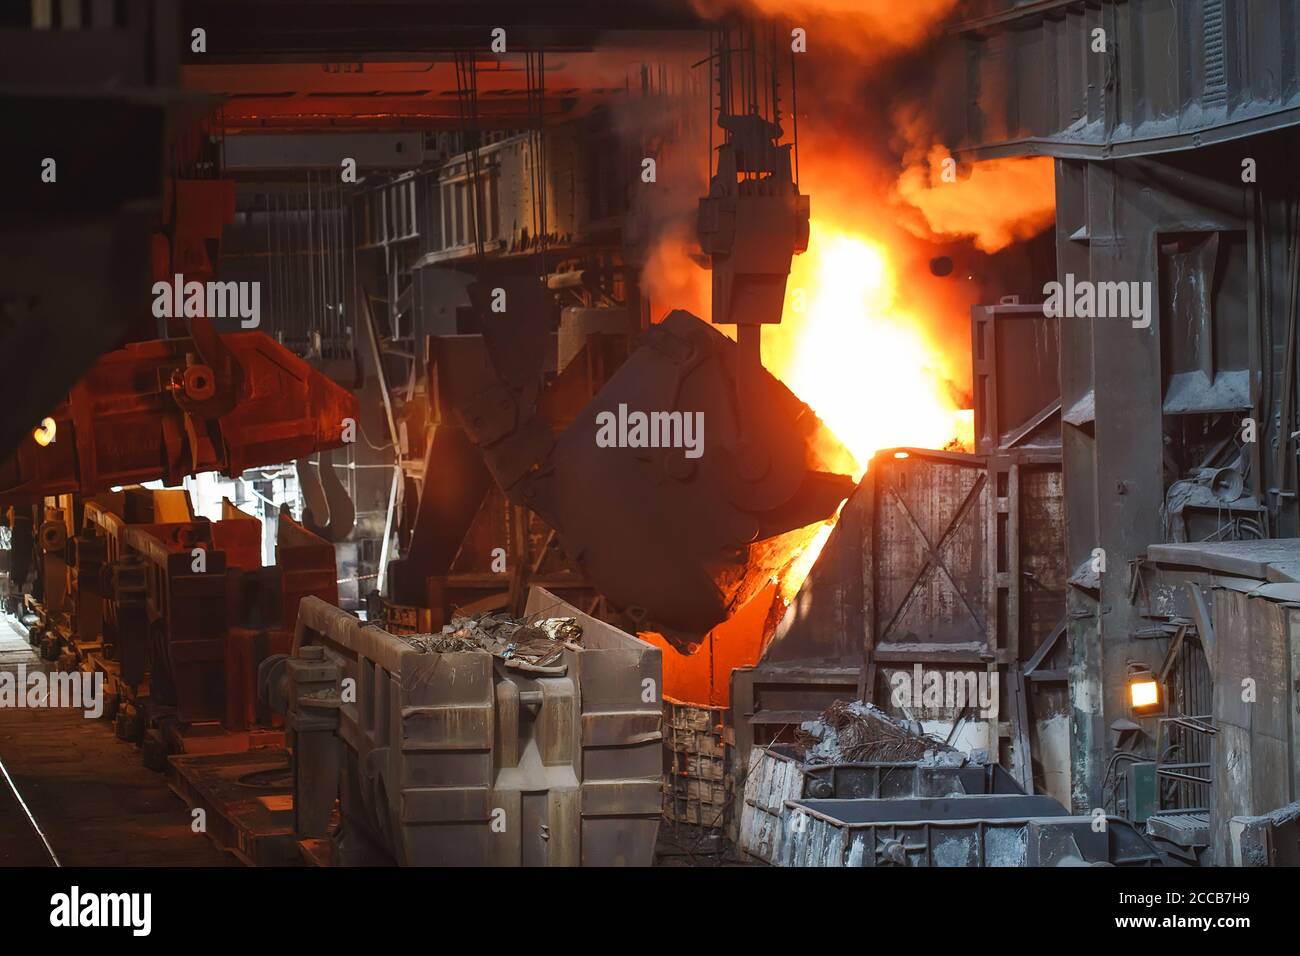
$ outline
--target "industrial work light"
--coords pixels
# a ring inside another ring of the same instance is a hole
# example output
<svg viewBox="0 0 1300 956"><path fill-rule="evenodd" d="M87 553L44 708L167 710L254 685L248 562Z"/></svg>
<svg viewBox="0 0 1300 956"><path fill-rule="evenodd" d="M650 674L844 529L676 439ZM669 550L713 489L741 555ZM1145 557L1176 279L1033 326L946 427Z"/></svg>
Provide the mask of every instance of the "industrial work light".
<svg viewBox="0 0 1300 956"><path fill-rule="evenodd" d="M38 427L33 430L33 437L37 444L42 447L46 447L55 440L57 426L55 420L47 416Z"/></svg>
<svg viewBox="0 0 1300 956"><path fill-rule="evenodd" d="M1161 702L1160 684L1150 669L1143 666L1129 669L1128 684L1130 703L1134 712L1139 714L1152 712L1160 706Z"/></svg>

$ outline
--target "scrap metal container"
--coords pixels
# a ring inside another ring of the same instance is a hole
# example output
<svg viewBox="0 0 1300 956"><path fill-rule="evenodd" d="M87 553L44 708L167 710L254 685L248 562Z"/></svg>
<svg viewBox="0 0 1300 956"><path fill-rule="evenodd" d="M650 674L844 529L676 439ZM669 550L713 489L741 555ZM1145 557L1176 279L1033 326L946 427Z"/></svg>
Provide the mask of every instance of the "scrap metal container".
<svg viewBox="0 0 1300 956"><path fill-rule="evenodd" d="M1125 866L1162 866L1172 861L1129 821L1108 816L1100 833L1092 816L1072 816L1055 800L1045 795L985 794L939 798L787 800L777 858L779 865L797 867L1015 867L1112 865Z"/></svg>
<svg viewBox="0 0 1300 956"><path fill-rule="evenodd" d="M1013 777L999 764L970 764L962 766L927 765L913 761L871 761L810 764L802 762L794 746L778 745L768 748L755 748L750 757L739 827L739 847L750 856L771 864L780 864L781 836L793 806L806 798L821 800L940 798L967 795L998 794L1023 794Z"/></svg>
<svg viewBox="0 0 1300 956"><path fill-rule="evenodd" d="M309 598L302 604L295 658L289 660L285 696L294 735L296 829L301 840L331 839L334 865L391 861L404 865L650 865L661 817L661 651L565 603L542 588L529 593L525 616L574 618L582 627L581 650L564 650L562 675L540 675L509 667L485 650L429 652L322 601ZM329 819L337 795L342 826L330 836Z"/></svg>
<svg viewBox="0 0 1300 956"><path fill-rule="evenodd" d="M909 866L1025 866L1037 862L1031 850L1031 827L1042 818L1067 815L1067 811L1048 796L980 795L941 799L825 800L790 801L791 812L785 816L779 856L782 866L856 867L886 865Z"/></svg>

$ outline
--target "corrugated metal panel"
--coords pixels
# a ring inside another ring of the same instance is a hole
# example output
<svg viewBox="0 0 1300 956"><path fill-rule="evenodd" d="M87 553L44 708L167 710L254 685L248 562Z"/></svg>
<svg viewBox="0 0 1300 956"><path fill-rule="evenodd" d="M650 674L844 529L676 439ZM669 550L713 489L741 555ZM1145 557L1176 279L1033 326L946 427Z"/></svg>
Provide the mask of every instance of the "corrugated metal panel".
<svg viewBox="0 0 1300 956"><path fill-rule="evenodd" d="M1047 155L1076 158L1108 158L1163 152L1232 139L1300 122L1300 87L1297 83L1296 55L1300 45L1300 14L1292 0L1251 0L1247 3L1226 3L1222 0L1124 0L1098 5L1076 0L1038 0L1026 4L996 4L990 14L955 25L947 55L963 69L940 68L940 76L963 76L967 88L951 91L946 139L976 160L1001 155Z"/></svg>
<svg viewBox="0 0 1300 956"><path fill-rule="evenodd" d="M872 867L880 865L919 867L1016 867L1030 865L1028 833L1032 822L1028 817L940 820L906 820L875 823L853 823L811 810L793 800L788 807L780 854L781 865L796 867ZM841 801L847 810L855 803L872 803L876 801Z"/></svg>
<svg viewBox="0 0 1300 956"><path fill-rule="evenodd" d="M843 867L847 865L861 866L866 835L861 830L853 831L839 822L807 813L796 806L791 808L781 846L780 864L787 867ZM851 854L856 861L852 864L847 863Z"/></svg>
<svg viewBox="0 0 1300 956"><path fill-rule="evenodd" d="M771 864L777 864L781 850L782 816L786 801L802 797L804 777L799 762L770 750L756 747L751 751L748 774L745 781L745 796L741 816L739 840L742 850L754 857Z"/></svg>

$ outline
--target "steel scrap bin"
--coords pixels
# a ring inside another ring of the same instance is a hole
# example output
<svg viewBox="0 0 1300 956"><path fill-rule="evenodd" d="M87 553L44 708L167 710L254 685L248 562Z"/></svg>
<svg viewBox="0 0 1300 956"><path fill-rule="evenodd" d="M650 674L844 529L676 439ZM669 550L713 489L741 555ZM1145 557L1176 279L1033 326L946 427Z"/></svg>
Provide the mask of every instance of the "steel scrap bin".
<svg viewBox="0 0 1300 956"><path fill-rule="evenodd" d="M662 683L660 650L571 606L539 587L530 590L526 615L575 618L583 629L581 650L565 649L563 675L532 675L507 667L486 650L427 652L316 597L302 601L293 656L262 678L268 697L289 712L286 725L294 752L295 828L300 840L329 840L331 862L341 865L393 862L403 865L651 865L660 818ZM336 797L341 825L330 825Z"/></svg>
<svg viewBox="0 0 1300 956"><path fill-rule="evenodd" d="M929 765L916 761L848 761L820 764L804 763L793 746L779 744L765 748L754 747L750 757L739 836L739 847L750 856L773 865L782 865L783 834L792 812L805 798L840 804L857 799L945 798L967 795L1022 794L1016 782L1004 768L997 764Z"/></svg>

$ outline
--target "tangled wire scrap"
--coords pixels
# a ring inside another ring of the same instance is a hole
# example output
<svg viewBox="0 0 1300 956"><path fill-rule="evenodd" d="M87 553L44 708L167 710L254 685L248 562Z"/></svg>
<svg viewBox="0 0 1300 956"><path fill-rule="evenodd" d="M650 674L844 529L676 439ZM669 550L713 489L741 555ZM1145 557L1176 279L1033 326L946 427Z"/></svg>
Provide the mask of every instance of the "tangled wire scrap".
<svg viewBox="0 0 1300 956"><path fill-rule="evenodd" d="M951 747L936 738L918 734L870 705L854 702L835 701L823 714L820 720L804 724L796 734L796 741L805 748L808 762L920 761L927 753L953 751Z"/></svg>
<svg viewBox="0 0 1300 956"><path fill-rule="evenodd" d="M402 638L406 643L426 653L443 653L484 649L503 660L514 660L540 667L551 666L561 659L565 649L580 650L583 634L582 627L572 618L552 618L536 621L521 621L504 614L485 612L472 617L456 617L437 634L409 635Z"/></svg>

